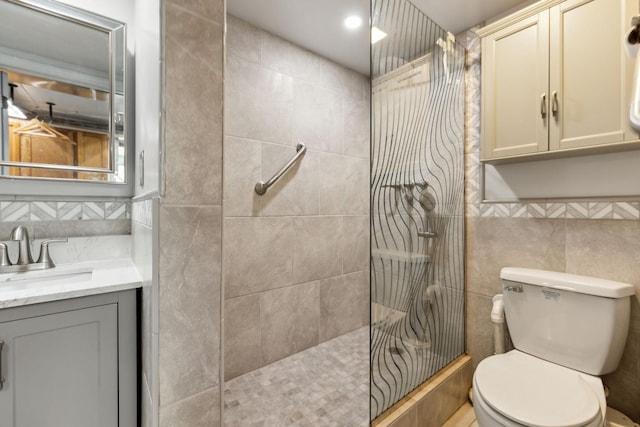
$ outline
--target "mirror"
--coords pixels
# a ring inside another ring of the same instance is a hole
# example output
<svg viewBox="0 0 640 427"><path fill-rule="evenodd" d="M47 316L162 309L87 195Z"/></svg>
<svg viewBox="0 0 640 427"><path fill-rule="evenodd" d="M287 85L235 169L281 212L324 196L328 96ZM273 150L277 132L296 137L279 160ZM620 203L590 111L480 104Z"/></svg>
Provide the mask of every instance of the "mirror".
<svg viewBox="0 0 640 427"><path fill-rule="evenodd" d="M0 174L2 178L23 179L45 179L126 183L125 98L125 24L56 2L45 0L0 0L0 85L2 97Z"/></svg>

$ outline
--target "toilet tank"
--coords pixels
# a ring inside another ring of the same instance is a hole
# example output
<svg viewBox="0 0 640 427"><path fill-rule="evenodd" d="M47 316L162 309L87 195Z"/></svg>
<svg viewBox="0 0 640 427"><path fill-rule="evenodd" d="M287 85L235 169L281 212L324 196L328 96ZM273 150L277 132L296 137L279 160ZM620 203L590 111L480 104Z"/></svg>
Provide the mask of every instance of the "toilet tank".
<svg viewBox="0 0 640 427"><path fill-rule="evenodd" d="M613 371L617 368L623 352L628 332L630 312L630 298L635 292L634 287L629 284L583 276L539 270L507 267L500 270L503 284L504 308L509 332L516 349L551 362L593 375L602 375Z"/></svg>

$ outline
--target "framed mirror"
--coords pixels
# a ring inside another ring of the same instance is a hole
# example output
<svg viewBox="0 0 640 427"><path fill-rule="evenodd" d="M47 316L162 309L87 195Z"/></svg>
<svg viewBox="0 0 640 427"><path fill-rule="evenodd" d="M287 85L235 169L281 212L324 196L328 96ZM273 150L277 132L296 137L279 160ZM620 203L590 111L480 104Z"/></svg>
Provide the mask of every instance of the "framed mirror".
<svg viewBox="0 0 640 427"><path fill-rule="evenodd" d="M57 180L124 184L127 180L127 154L125 100L126 24L50 0L0 0L0 89L2 95L0 177L15 180Z"/></svg>

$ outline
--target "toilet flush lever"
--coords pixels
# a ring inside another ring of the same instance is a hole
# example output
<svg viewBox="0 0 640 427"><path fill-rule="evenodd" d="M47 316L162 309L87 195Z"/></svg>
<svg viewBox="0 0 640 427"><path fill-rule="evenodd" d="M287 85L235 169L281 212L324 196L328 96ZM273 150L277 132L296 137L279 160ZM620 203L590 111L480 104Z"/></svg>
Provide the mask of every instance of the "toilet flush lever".
<svg viewBox="0 0 640 427"><path fill-rule="evenodd" d="M524 293L523 286L519 285L509 285L504 287L504 290L507 291L519 293Z"/></svg>

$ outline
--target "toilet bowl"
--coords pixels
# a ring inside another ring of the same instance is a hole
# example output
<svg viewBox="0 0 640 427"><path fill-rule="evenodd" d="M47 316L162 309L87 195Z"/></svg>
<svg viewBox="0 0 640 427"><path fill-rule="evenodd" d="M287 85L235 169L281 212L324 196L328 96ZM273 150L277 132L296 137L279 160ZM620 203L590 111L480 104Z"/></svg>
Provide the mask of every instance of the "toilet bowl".
<svg viewBox="0 0 640 427"><path fill-rule="evenodd" d="M520 268L502 268L500 277L503 283L504 310L509 330L515 349L509 352L488 357L479 363L473 376L474 410L480 427L605 427L606 410L604 388L599 376L614 371L618 366L627 336L630 310L630 297L636 291L632 285L600 279L563 273Z"/></svg>
<svg viewBox="0 0 640 427"><path fill-rule="evenodd" d="M535 427L604 427L606 403L602 382L599 378L551 363L516 350L500 355L496 355L484 360L478 367L473 379L474 401L474 408L479 425L483 427Z"/></svg>

